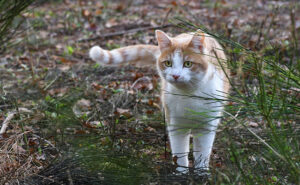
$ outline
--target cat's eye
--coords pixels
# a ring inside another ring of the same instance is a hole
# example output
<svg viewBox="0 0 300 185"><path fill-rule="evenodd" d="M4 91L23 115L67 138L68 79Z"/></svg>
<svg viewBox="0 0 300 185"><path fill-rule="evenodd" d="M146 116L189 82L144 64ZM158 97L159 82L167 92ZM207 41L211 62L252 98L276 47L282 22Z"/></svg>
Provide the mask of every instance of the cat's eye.
<svg viewBox="0 0 300 185"><path fill-rule="evenodd" d="M167 60L165 61L164 62L165 66L168 67L172 67L172 62L168 60Z"/></svg>
<svg viewBox="0 0 300 185"><path fill-rule="evenodd" d="M184 67L188 68L192 67L193 63L190 61L185 61L183 65Z"/></svg>

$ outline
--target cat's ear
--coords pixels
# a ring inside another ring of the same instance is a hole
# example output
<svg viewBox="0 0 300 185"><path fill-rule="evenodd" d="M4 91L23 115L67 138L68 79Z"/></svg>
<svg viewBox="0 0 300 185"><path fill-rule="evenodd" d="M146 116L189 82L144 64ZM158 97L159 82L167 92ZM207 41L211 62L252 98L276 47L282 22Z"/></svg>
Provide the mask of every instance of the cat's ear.
<svg viewBox="0 0 300 185"><path fill-rule="evenodd" d="M171 41L168 35L162 31L158 30L156 30L155 33L156 33L156 37L160 50L162 51L171 47Z"/></svg>
<svg viewBox="0 0 300 185"><path fill-rule="evenodd" d="M204 53L205 51L205 36L203 32L201 33L200 34L199 32L194 35L193 36L189 44L189 46L194 52L199 53Z"/></svg>

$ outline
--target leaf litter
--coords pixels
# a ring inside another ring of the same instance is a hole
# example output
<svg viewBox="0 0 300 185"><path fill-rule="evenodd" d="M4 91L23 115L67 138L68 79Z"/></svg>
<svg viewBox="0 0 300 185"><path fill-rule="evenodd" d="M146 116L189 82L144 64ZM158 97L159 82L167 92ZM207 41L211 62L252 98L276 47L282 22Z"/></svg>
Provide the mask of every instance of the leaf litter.
<svg viewBox="0 0 300 185"><path fill-rule="evenodd" d="M99 142L104 146L111 145L112 141L123 151L128 152L132 147L134 151L140 150L145 154L150 155L157 164L153 166L160 174L161 166L165 164L172 168L169 145L167 141L160 108L158 75L153 69L128 66L122 68L98 66L93 63L87 56L88 49L95 44L107 49L111 49L134 44L155 44L154 31L150 29L137 32L128 32L130 29L164 25L164 17L182 16L189 20L201 23L229 38L235 39L252 49L260 49L267 41L262 35L267 35L268 42L275 43L280 43L291 37L290 32L289 3L282 1L247 1L242 4L235 1L198 2L194 1L155 1L148 3L141 1L116 1L107 3L96 1L79 1L47 2L43 3L24 14L32 28L15 39L24 39L21 43L0 58L0 85L1 89L0 110L0 120L2 124L8 113L20 107L25 107L36 112L32 115L21 114L14 118L0 141L1 152L0 175L7 176L1 179L0 183L14 182L15 179L21 179L32 174L39 173L42 169L46 169L43 173L48 174L47 169L55 167L49 165L53 159L60 155L58 142L56 138L58 134L67 134L68 127L76 139L76 135L89 135L93 133L104 135L111 135L111 137L102 137ZM218 140L214 148L221 148L220 151L214 150L212 158L214 168L225 168L224 161L226 156ZM182 32L178 27L168 27L163 30L175 34ZM249 127L259 128L261 123L249 121ZM100 35L122 31L120 35L105 37ZM88 42L76 42L83 39L88 39L95 36L101 36ZM295 28L299 30L299 16L296 16ZM73 121L73 124L64 125L64 119ZM68 159L61 164L70 164ZM73 143L70 139L63 142ZM147 148L150 144L155 147ZM53 127L51 132L47 129Z"/></svg>

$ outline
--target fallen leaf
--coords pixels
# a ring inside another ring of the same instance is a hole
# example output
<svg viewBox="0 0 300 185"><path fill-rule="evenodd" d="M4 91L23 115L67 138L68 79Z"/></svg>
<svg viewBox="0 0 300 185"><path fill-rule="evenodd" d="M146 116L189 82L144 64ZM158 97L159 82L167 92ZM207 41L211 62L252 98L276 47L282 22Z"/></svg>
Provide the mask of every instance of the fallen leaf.
<svg viewBox="0 0 300 185"><path fill-rule="evenodd" d="M28 144L30 146L34 146L38 144L38 142L34 139L29 139Z"/></svg>
<svg viewBox="0 0 300 185"><path fill-rule="evenodd" d="M97 28L97 25L94 23L90 23L89 26L90 26L89 29L94 30L98 29Z"/></svg>
<svg viewBox="0 0 300 185"><path fill-rule="evenodd" d="M26 150L25 150L20 146L16 143L15 142L12 146L12 150L16 153L26 153Z"/></svg>
<svg viewBox="0 0 300 185"><path fill-rule="evenodd" d="M153 106L153 102L154 103L152 99L149 99L148 102L149 105L152 106Z"/></svg>
<svg viewBox="0 0 300 185"><path fill-rule="evenodd" d="M61 97L66 94L66 92L70 89L68 87L65 87L61 88L57 88L51 89L47 92L52 96L57 95L59 97Z"/></svg>
<svg viewBox="0 0 300 185"><path fill-rule="evenodd" d="M138 79L132 84L132 86L131 87L138 90L152 90L154 89L152 81L149 77L143 77Z"/></svg>
<svg viewBox="0 0 300 185"><path fill-rule="evenodd" d="M158 104L156 103L153 103L153 107L155 107L159 109L162 107Z"/></svg>
<svg viewBox="0 0 300 185"><path fill-rule="evenodd" d="M49 32L45 31L41 31L39 32L40 38L44 39L48 37L49 36Z"/></svg>
<svg viewBox="0 0 300 185"><path fill-rule="evenodd" d="M112 27L118 25L118 23L116 19L117 18L112 18L108 20L105 25L107 28L111 28Z"/></svg>
<svg viewBox="0 0 300 185"><path fill-rule="evenodd" d="M86 134L86 131L84 130L76 130L75 133L77 135Z"/></svg>
<svg viewBox="0 0 300 185"><path fill-rule="evenodd" d="M81 6L85 6L86 4L85 0L79 0L79 5Z"/></svg>
<svg viewBox="0 0 300 185"><path fill-rule="evenodd" d="M97 128L97 127L89 122L84 122L82 123L83 125L84 126L88 128ZM81 133L85 131L83 131L79 131L78 130L79 134L83 134ZM75 133L77 132L76 130Z"/></svg>
<svg viewBox="0 0 300 185"><path fill-rule="evenodd" d="M129 130L128 131L133 134L136 133L136 129L131 127L127 129Z"/></svg>
<svg viewBox="0 0 300 185"><path fill-rule="evenodd" d="M148 110L147 109L146 114L152 114L155 113L151 110Z"/></svg>
<svg viewBox="0 0 300 185"><path fill-rule="evenodd" d="M98 84L95 82L93 82L92 85L92 87L98 90L105 88L103 86Z"/></svg>
<svg viewBox="0 0 300 185"><path fill-rule="evenodd" d="M133 95L136 93L132 90L128 90L127 93Z"/></svg>
<svg viewBox="0 0 300 185"><path fill-rule="evenodd" d="M116 10L120 12L123 11L125 7L124 3L119 3L121 4L117 4L119 5L115 7L115 11Z"/></svg>
<svg viewBox="0 0 300 185"><path fill-rule="evenodd" d="M95 12L95 15L101 15L102 14L102 10L101 9L97 9Z"/></svg>
<svg viewBox="0 0 300 185"><path fill-rule="evenodd" d="M87 10L82 10L82 16L87 18L91 16L91 12Z"/></svg>
<svg viewBox="0 0 300 185"><path fill-rule="evenodd" d="M177 2L176 1L172 1L171 3L173 6L177 6Z"/></svg>
<svg viewBox="0 0 300 185"><path fill-rule="evenodd" d="M70 70L70 66L68 65L61 65L58 67L61 71L65 72Z"/></svg>
<svg viewBox="0 0 300 185"><path fill-rule="evenodd" d="M98 127L102 127L104 125L99 121L93 121L89 122L90 124L98 128Z"/></svg>
<svg viewBox="0 0 300 185"><path fill-rule="evenodd" d="M134 72L134 77L133 81L135 81L140 78L144 76L143 73L137 72L135 74Z"/></svg>
<svg viewBox="0 0 300 185"><path fill-rule="evenodd" d="M215 164L215 167L222 167L222 163L220 162L219 162Z"/></svg>
<svg viewBox="0 0 300 185"><path fill-rule="evenodd" d="M155 132L157 130L151 127L147 127L143 129L145 130L143 131L151 132Z"/></svg>
<svg viewBox="0 0 300 185"><path fill-rule="evenodd" d="M117 112L116 110L117 114L122 115L128 118L132 117L132 114L129 109L127 109L117 108Z"/></svg>
<svg viewBox="0 0 300 185"><path fill-rule="evenodd" d="M249 126L254 127L258 127L258 123L250 121L248 124Z"/></svg>
<svg viewBox="0 0 300 185"><path fill-rule="evenodd" d="M59 58L62 63L72 63L72 61L63 57L59 57Z"/></svg>
<svg viewBox="0 0 300 185"><path fill-rule="evenodd" d="M118 87L118 83L115 81L113 81L108 84L108 85L110 88L114 88Z"/></svg>
<svg viewBox="0 0 300 185"><path fill-rule="evenodd" d="M82 100L78 100L72 108L72 109L74 113L77 117L81 117L85 115L88 115L90 113L91 105L91 101L86 99L80 99Z"/></svg>

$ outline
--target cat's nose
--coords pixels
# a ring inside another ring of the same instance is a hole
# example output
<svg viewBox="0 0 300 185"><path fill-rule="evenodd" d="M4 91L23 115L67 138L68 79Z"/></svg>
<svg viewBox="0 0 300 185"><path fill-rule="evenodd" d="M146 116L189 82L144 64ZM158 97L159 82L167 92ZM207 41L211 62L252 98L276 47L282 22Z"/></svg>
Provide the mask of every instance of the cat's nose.
<svg viewBox="0 0 300 185"><path fill-rule="evenodd" d="M176 80L181 76L178 75L172 75L175 80Z"/></svg>

